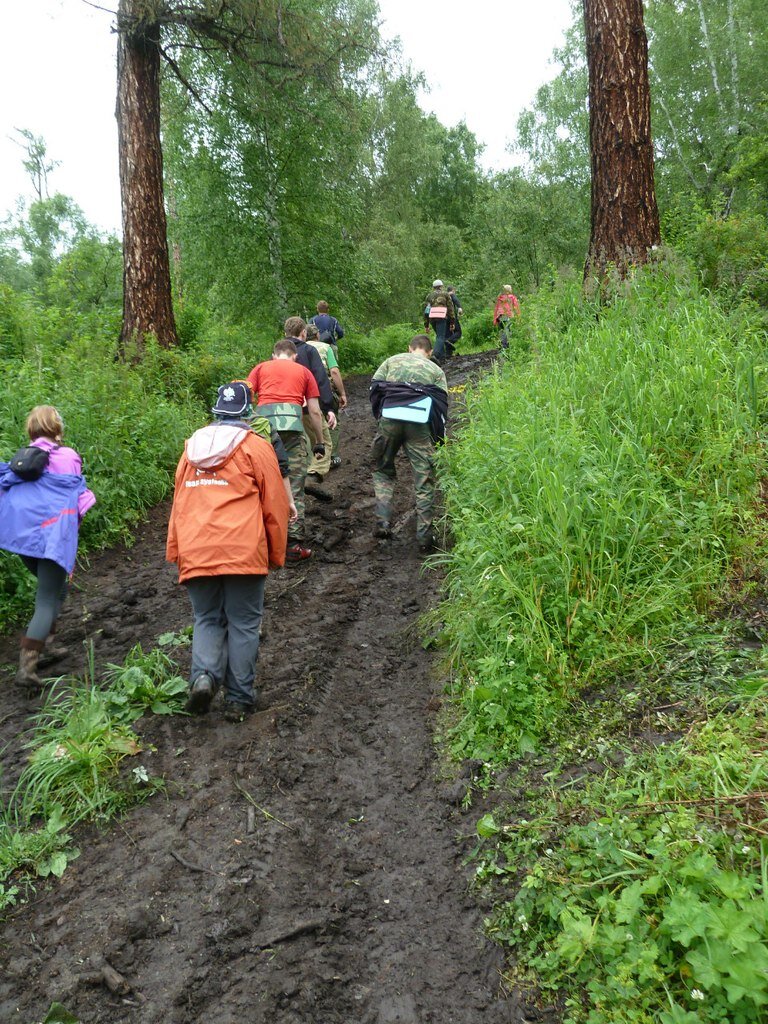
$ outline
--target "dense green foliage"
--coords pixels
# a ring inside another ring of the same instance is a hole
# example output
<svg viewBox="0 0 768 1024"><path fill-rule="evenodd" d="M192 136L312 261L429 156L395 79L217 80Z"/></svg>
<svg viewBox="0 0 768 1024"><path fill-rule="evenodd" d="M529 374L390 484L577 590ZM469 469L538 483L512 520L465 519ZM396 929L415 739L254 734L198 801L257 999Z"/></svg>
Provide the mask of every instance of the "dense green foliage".
<svg viewBox="0 0 768 1024"><path fill-rule="evenodd" d="M745 313L724 314L715 302L678 274L659 268L602 311L582 300L574 282L531 302L517 332L526 349L468 393L461 437L444 451L446 507L456 541L449 560L449 600L443 608L451 660L462 683L468 719L460 740L469 755L491 758L540 736L564 702L587 683L600 683L629 665L649 660L680 626L710 606L748 516L766 460L757 436L766 414L764 337Z"/></svg>
<svg viewBox="0 0 768 1024"><path fill-rule="evenodd" d="M455 752L497 765L523 752L522 785L513 809L482 816L476 878L497 897L488 933L515 951L511 980L554 992L571 1024L681 1024L762 1021L768 999L765 977L768 910L765 885L765 654L740 652L733 636L710 620L730 596L737 570L764 578L764 527L758 502L767 459L760 438L767 414L765 330L751 306L722 307L683 264L672 260L637 276L608 307L586 303L574 282L565 282L529 301L505 362L466 394L461 435L443 452L444 490L454 546L446 556L446 600L438 611L460 713L449 734Z"/></svg>

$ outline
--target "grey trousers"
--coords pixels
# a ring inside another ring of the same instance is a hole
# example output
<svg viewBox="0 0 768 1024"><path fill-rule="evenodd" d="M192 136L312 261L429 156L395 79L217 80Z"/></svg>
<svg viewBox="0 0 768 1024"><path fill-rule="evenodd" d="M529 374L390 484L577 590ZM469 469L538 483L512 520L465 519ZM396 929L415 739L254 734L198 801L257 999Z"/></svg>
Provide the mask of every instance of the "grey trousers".
<svg viewBox="0 0 768 1024"><path fill-rule="evenodd" d="M250 707L255 703L254 678L259 646L259 630L262 618L266 575L219 575L199 577L188 580L186 584L194 614L191 675L192 682L202 671L211 674L216 688L224 684L226 701Z"/></svg>
<svg viewBox="0 0 768 1024"><path fill-rule="evenodd" d="M44 642L52 630L68 591L68 575L66 569L49 559L40 559L28 556L20 556L27 569L36 577L38 582L35 600L35 610L25 634L28 639Z"/></svg>

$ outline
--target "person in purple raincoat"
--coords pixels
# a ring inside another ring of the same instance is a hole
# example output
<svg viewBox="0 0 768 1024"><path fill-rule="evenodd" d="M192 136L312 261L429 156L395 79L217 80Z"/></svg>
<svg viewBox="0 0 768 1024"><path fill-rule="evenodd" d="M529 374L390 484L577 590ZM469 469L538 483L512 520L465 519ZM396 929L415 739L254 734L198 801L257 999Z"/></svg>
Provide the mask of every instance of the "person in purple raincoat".
<svg viewBox="0 0 768 1024"><path fill-rule="evenodd" d="M7 463L0 463L0 548L18 554L26 567L37 579L35 610L22 639L17 682L26 687L39 688L42 683L37 673L38 662L46 643L54 634L56 620L66 596L77 553L79 525L83 517L96 501L82 474L82 459L74 449L62 445L63 421L58 411L52 406L42 405L32 409L27 418L26 429L32 445L48 452L48 464L37 479L21 479Z"/></svg>

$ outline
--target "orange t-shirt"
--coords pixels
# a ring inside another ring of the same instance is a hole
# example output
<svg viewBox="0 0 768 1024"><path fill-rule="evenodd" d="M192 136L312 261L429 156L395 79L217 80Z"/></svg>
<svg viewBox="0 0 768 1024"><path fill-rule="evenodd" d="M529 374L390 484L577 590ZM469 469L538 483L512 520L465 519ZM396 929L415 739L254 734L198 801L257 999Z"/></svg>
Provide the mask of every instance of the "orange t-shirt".
<svg viewBox="0 0 768 1024"><path fill-rule="evenodd" d="M285 402L302 406L308 398L319 398L318 385L312 373L302 365L290 359L273 359L259 364L252 369L247 379L256 397L257 404L261 406Z"/></svg>

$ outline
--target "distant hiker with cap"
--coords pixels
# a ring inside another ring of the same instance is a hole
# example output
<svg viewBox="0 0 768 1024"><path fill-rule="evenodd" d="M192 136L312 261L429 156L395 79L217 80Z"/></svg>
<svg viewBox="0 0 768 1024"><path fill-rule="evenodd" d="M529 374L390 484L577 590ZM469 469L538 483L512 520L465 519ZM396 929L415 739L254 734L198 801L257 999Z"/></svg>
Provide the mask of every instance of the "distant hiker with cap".
<svg viewBox="0 0 768 1024"><path fill-rule="evenodd" d="M322 437L323 419L319 404L319 390L315 378L307 368L299 364L296 345L292 339L283 339L274 346L272 359L255 366L246 378L256 398L256 415L265 417L278 432L288 453L290 482L297 513L296 520L289 523L286 554L286 561L294 563L311 557L312 550L304 546L305 530L305 483L309 458L309 447L303 426L302 411L305 404L315 435ZM312 448L312 454L319 460L325 456L326 449L324 443L316 443ZM311 349L318 360L318 353Z"/></svg>
<svg viewBox="0 0 768 1024"><path fill-rule="evenodd" d="M191 679L187 710L195 715L207 712L218 688L225 687L225 718L240 722L256 709L258 695L254 683L266 578L269 570L284 565L289 506L273 445L250 430L251 398L247 385L237 381L220 387L213 411L215 422L195 432L187 441L176 471L174 496L167 537L166 559L179 565L179 582L186 585L194 615Z"/></svg>
<svg viewBox="0 0 768 1024"><path fill-rule="evenodd" d="M432 551L436 542L433 526L436 481L435 466L435 445L444 440L448 398L447 380L444 371L430 360L431 344L429 336L421 334L411 339L408 352L394 355L385 360L375 372L370 389L370 397L373 414L378 421L378 431L373 443L375 508L376 516L375 536L383 540L391 537L391 524L396 476L395 460L400 447L404 449L413 471L416 507L416 532L419 549L424 552Z"/></svg>
<svg viewBox="0 0 768 1024"><path fill-rule="evenodd" d="M333 394L334 410L336 417L336 426L332 431L329 426L324 429L323 441L326 445L326 457L317 464L310 467L310 473L324 479L330 469L337 468L341 463L339 452L339 412L347 407L347 396L337 357L331 344L319 341L319 330L312 322L306 326L306 343L317 350L330 379ZM307 425L305 416L305 430Z"/></svg>
<svg viewBox="0 0 768 1024"><path fill-rule="evenodd" d="M427 330L433 329L435 338L432 356L437 363L442 363L446 356L445 343L453 318L454 305L442 280L434 279L432 288L426 297L424 310L425 326Z"/></svg>
<svg viewBox="0 0 768 1024"><path fill-rule="evenodd" d="M321 300L316 304L317 314L310 319L309 323L315 325L318 329L319 340L332 346L336 355L338 355L338 340L344 337L344 331L338 320L329 314L329 305L327 301Z"/></svg>
<svg viewBox="0 0 768 1024"><path fill-rule="evenodd" d="M460 321L460 317L463 312L454 286L447 286L447 292L452 302L453 308L447 333L445 343L446 357L449 359L453 357L457 345L462 336L462 329Z"/></svg>
<svg viewBox="0 0 768 1024"><path fill-rule="evenodd" d="M512 285L503 285L503 290L497 297L494 308L493 325L501 329L500 340L500 347L504 349L508 348L508 331L511 320L515 317L520 315L520 307L518 299L512 292Z"/></svg>
<svg viewBox="0 0 768 1024"><path fill-rule="evenodd" d="M70 576L74 570L78 545L79 526L85 514L97 502L82 476L82 459L75 450L62 444L64 427L61 415L54 406L40 405L30 410L25 427L31 444L19 450L9 463L0 463L0 548L19 555L25 567L37 580L34 613L21 640L17 681L22 686L35 689L43 684L36 670L48 644L49 658L57 618L67 594Z"/></svg>

